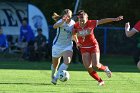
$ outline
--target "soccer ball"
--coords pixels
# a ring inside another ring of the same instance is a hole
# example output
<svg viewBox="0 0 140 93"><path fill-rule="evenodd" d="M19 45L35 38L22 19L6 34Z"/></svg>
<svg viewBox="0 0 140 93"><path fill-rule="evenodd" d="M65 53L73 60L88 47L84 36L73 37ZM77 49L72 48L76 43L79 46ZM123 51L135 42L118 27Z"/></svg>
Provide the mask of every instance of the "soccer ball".
<svg viewBox="0 0 140 93"><path fill-rule="evenodd" d="M140 60L137 64L137 67L140 71Z"/></svg>
<svg viewBox="0 0 140 93"><path fill-rule="evenodd" d="M64 82L68 80L69 80L70 76L69 72L65 70L62 70L59 74L59 80L63 82Z"/></svg>

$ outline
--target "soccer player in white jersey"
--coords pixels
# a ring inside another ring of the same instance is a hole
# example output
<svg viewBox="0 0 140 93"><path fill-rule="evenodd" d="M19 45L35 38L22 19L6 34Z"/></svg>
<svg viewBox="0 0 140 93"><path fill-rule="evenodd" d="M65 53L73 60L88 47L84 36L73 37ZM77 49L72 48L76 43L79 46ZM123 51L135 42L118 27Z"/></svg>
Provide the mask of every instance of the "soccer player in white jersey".
<svg viewBox="0 0 140 93"><path fill-rule="evenodd" d="M57 29L57 33L53 42L52 51L52 63L51 68L52 72L51 76L52 80L51 82L55 85L57 84L57 81L59 76L59 72L63 70L67 70L69 64L70 64L72 57L73 53L72 46L73 48L72 37L72 30L75 23L75 21L71 19L72 17L72 11L69 9L65 9L60 16L58 14L54 13L54 15L52 17L56 22L53 26L54 29ZM60 66L59 69L58 67L61 59L63 56L63 62ZM57 68L58 70L57 72Z"/></svg>

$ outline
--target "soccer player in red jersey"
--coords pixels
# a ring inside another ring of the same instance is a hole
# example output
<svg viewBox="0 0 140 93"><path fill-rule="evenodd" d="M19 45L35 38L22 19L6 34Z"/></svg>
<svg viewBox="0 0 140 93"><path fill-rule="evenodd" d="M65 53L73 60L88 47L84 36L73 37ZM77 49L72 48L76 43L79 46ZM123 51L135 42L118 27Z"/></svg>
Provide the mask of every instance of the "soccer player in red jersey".
<svg viewBox="0 0 140 93"><path fill-rule="evenodd" d="M127 37L130 37L134 35L138 32L140 32L140 19L134 26L130 31L130 23L129 22L125 24L125 33ZM137 66L139 70L140 68L140 59L137 63ZM138 58L139 60L139 57Z"/></svg>
<svg viewBox="0 0 140 93"><path fill-rule="evenodd" d="M94 79L98 81L98 83L100 86L104 85L104 81L101 79L93 68L93 67L97 67L100 71L101 70L105 71L108 77L110 78L111 76L111 72L108 67L101 64L100 61L100 51L98 43L95 37L93 31L94 33L94 27L95 29L98 25L111 22L115 21L119 21L123 19L123 16L120 16L116 18L107 18L99 20L88 20L88 14L82 10L82 11L79 12L78 17L78 22L76 22L75 26L74 24L73 34L74 40L79 48L81 52L82 56L83 63L88 72L90 76L94 78Z"/></svg>

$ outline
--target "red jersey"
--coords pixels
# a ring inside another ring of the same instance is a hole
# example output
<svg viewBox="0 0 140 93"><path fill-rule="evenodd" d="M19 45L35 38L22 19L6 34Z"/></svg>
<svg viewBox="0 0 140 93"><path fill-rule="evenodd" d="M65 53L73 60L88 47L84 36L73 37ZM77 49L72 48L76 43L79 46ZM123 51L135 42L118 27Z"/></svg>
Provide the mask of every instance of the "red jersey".
<svg viewBox="0 0 140 93"><path fill-rule="evenodd" d="M140 32L140 21L139 21L135 24L134 28Z"/></svg>
<svg viewBox="0 0 140 93"><path fill-rule="evenodd" d="M98 43L94 35L94 29L97 25L97 20L88 20L84 28L82 28L79 24L79 22L77 22L74 26L74 31L72 32L77 33L78 38L79 42L82 46L83 47L88 47L95 46L97 43L98 45Z"/></svg>

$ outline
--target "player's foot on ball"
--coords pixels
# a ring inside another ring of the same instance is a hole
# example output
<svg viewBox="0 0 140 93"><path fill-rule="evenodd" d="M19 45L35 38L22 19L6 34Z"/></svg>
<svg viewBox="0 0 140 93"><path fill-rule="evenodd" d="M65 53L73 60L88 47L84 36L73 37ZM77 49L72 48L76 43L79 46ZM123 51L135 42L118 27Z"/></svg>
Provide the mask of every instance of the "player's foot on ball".
<svg viewBox="0 0 140 93"><path fill-rule="evenodd" d="M99 87L100 86L103 86L105 84L104 81L100 81L102 82L98 82Z"/></svg>
<svg viewBox="0 0 140 93"><path fill-rule="evenodd" d="M110 77L111 79L112 73L109 69L107 65L106 68L105 72L109 79Z"/></svg>
<svg viewBox="0 0 140 93"><path fill-rule="evenodd" d="M55 85L57 84L57 79L54 77L51 82L52 83Z"/></svg>

